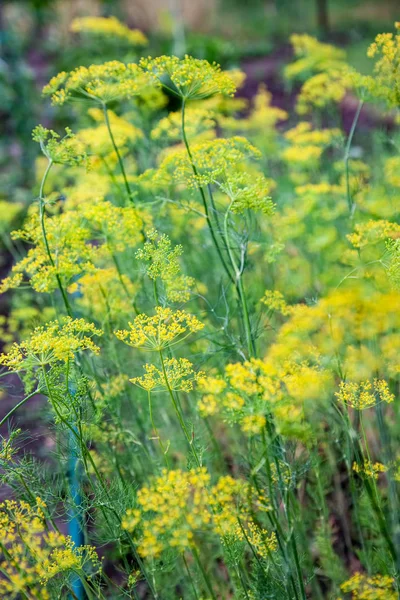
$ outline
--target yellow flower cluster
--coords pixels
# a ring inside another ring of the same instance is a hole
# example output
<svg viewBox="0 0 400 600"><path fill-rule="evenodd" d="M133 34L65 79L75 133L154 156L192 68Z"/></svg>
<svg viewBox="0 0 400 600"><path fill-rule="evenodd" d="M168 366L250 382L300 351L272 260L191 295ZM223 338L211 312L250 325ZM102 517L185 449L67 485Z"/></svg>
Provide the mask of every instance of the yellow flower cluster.
<svg viewBox="0 0 400 600"><path fill-rule="evenodd" d="M220 189L230 198L231 202L230 211L235 214L242 214L247 210L259 211L267 215L272 215L275 207L269 195L274 184L262 175L255 176L245 173L236 172L227 174L224 181L219 184Z"/></svg>
<svg viewBox="0 0 400 600"><path fill-rule="evenodd" d="M398 292L384 293L368 289L358 285L333 291L317 302L309 306L302 304L291 307L291 316L281 327L275 340L268 350L266 361L276 365L284 365L287 361L295 358L296 362L313 361L322 361L331 372L337 369L338 362L350 381L358 382L373 378L377 372L382 373L382 377L391 377L400 372L400 362L398 358L399 344L397 333L400 323L400 317L397 310L399 299Z"/></svg>
<svg viewBox="0 0 400 600"><path fill-rule="evenodd" d="M269 413L274 416L278 430L284 435L306 440L311 428L305 417L309 405L309 414L315 413L315 401L322 402L326 399L332 383L331 373L305 363L298 365L294 362L287 361L280 367L270 362L254 359L242 363L228 364L225 368L225 378L212 375L199 379L199 389L203 394L197 405L200 414L205 417L220 414L230 423L238 423L242 431L249 436L260 434L266 425Z"/></svg>
<svg viewBox="0 0 400 600"><path fill-rule="evenodd" d="M50 81L43 89L43 95L51 97L53 105L62 105L75 97L84 98L105 104L112 101L129 98L140 94L147 89L151 83L149 76L134 63L125 64L118 61L110 61L100 65L92 65L88 67L81 66L70 72L62 72L55 76Z"/></svg>
<svg viewBox="0 0 400 600"><path fill-rule="evenodd" d="M150 57L141 59L140 66L152 75L152 77L167 89L171 84L174 91L185 100L206 98L218 94L222 94L232 96L235 92L236 88L234 82L229 75L221 70L220 66L215 63L211 64L207 60L196 59L187 55L183 59L173 56L162 56L155 58Z"/></svg>
<svg viewBox="0 0 400 600"><path fill-rule="evenodd" d="M286 315L290 313L290 308L287 304L282 293L276 290L266 290L263 297L261 298L261 302L270 310L279 312L283 315Z"/></svg>
<svg viewBox="0 0 400 600"><path fill-rule="evenodd" d="M398 594L395 588L395 583L392 577L380 575L370 576L357 572L348 580L341 585L341 591L345 593L351 593L352 600L397 600Z"/></svg>
<svg viewBox="0 0 400 600"><path fill-rule="evenodd" d="M78 216L81 216L83 223L87 225L90 231L90 239L98 239L101 244L97 248L97 254L106 256L124 251L129 248L135 247L143 238L141 231L143 221L136 210L132 205L125 207L116 206L109 201L99 199L95 199L90 203L83 203L77 210Z"/></svg>
<svg viewBox="0 0 400 600"><path fill-rule="evenodd" d="M400 69L400 35L391 33L381 33L376 36L375 40L370 46L367 53L368 57L376 59L373 76L364 76L357 73L353 76L356 84L360 87L365 88L371 96L385 102L389 108L395 108L399 106L400 100L400 95L398 82ZM396 29L399 30L399 26L396 22Z"/></svg>
<svg viewBox="0 0 400 600"><path fill-rule="evenodd" d="M322 109L331 103L338 104L342 101L347 91L351 89L355 83L351 72L344 69L333 69L326 72L318 73L304 82L297 100L296 110L299 114L303 115L311 112L313 108Z"/></svg>
<svg viewBox="0 0 400 600"><path fill-rule="evenodd" d="M290 41L293 47L295 56L297 60L289 65L285 69L285 76L289 79L295 79L303 75L307 76L312 73L325 71L342 67L345 60L346 55L343 50L329 44L320 42L315 38L306 34L294 34L290 37Z"/></svg>
<svg viewBox="0 0 400 600"><path fill-rule="evenodd" d="M372 382L368 380L359 383L351 382L341 382L339 388L339 392L334 393L339 401L350 407L358 410L362 410L373 407L379 402L392 403L395 398L394 394L390 392L388 384L385 380L378 380L376 379Z"/></svg>
<svg viewBox="0 0 400 600"><path fill-rule="evenodd" d="M59 321L48 322L45 326L37 327L32 333L29 339L18 344L14 344L9 353L0 355L0 364L14 370L19 370L24 368L28 361L39 366L49 364L73 360L75 354L81 351L88 350L95 354L99 354L100 348L93 343L92 336L100 336L103 332L93 324L87 322L83 319L73 319L69 317L64 317Z"/></svg>
<svg viewBox="0 0 400 600"><path fill-rule="evenodd" d="M221 138L193 145L191 149L192 160L197 170L197 174L193 173L192 164L185 149L178 150L168 155L162 162L159 171L169 173L177 183L184 183L190 188L195 188L219 181L223 181L226 173L233 172L248 158L260 158L260 152L243 137L236 136L228 139Z"/></svg>
<svg viewBox="0 0 400 600"><path fill-rule="evenodd" d="M365 477L369 478L378 479L379 473L383 473L387 471L387 467L379 462L372 463L372 461L365 459L363 463L361 464L354 462L352 468L354 472Z"/></svg>
<svg viewBox="0 0 400 600"><path fill-rule="evenodd" d="M183 246L177 245L172 248L172 244L168 236L164 234L159 234L155 229L146 232L147 240L143 247L136 252L136 257L148 264L146 271L149 277L154 281L158 278L165 284L167 300L183 302L189 300L191 289L195 282L194 278L181 274L181 269L178 258L183 252Z"/></svg>
<svg viewBox="0 0 400 600"><path fill-rule="evenodd" d="M204 372L194 372L193 365L189 360L182 358L176 359L174 358L164 360L162 369L161 369L152 364L144 364L145 374L141 377L136 377L129 380L134 384L137 385L147 391L158 391L168 389L175 391L182 391L187 393L191 391L194 383L204 376Z"/></svg>
<svg viewBox="0 0 400 600"><path fill-rule="evenodd" d="M75 276L90 268L97 252L96 248L87 241L91 238L90 230L74 212L66 212L49 217L45 216L44 220L46 229L47 242L55 264L50 262L38 215L34 214L25 221L23 229L12 232L12 238L19 239L32 245L26 256L12 267L11 276L2 281L0 288L1 292L13 287L18 287L22 282L24 272L29 276L32 287L38 292L49 292L57 289L57 274L66 285Z"/></svg>
<svg viewBox="0 0 400 600"><path fill-rule="evenodd" d="M0 505L0 521L1 543L3 554L0 564L0 568L3 576L0 580L0 592L2 598L15 598L29 591L29 598L44 600L50 600L51 596L47 584L51 579L72 574L78 574L82 579L100 572L101 566L95 549L91 546L82 546L76 547L70 538L48 528L45 517L46 505L38 496L35 507L23 501L7 500Z"/></svg>
<svg viewBox="0 0 400 600"><path fill-rule="evenodd" d="M297 60L285 67L285 77L290 80L297 79L305 80L297 99L297 110L301 115L309 112L314 106L321 108L325 106L330 102L340 102L343 98L347 89L351 87L350 69L345 61L346 56L344 51L329 44L322 43L308 35L295 35L290 38Z"/></svg>
<svg viewBox="0 0 400 600"><path fill-rule="evenodd" d="M213 111L202 108L193 107L189 106L186 110L186 116L185 133L188 139L197 142L204 141L204 138L211 138L216 136L214 130L216 125ZM180 111L176 112L171 112L168 116L161 119L152 130L150 135L153 140L158 141L170 140L173 141L181 141L182 137L182 116Z"/></svg>
<svg viewBox="0 0 400 600"><path fill-rule="evenodd" d="M120 330L114 333L117 338L129 345L138 348L146 348L152 350L159 350L174 345L181 342L191 334L202 330L205 326L196 317L180 310L174 311L169 308L164 308L160 306L156 308L156 313L153 317L141 314L136 317L132 323L129 323L130 330Z"/></svg>
<svg viewBox="0 0 400 600"><path fill-rule="evenodd" d="M311 123L302 121L284 134L285 139L291 144L283 150L281 156L291 169L308 171L311 169L316 169L320 163L320 160L325 149L340 140L342 134L339 129L313 129Z"/></svg>
<svg viewBox="0 0 400 600"><path fill-rule="evenodd" d="M106 17L96 17L91 16L75 18L72 22L70 28L72 32L99 37L110 38L114 41L116 39L127 42L133 46L143 46L147 45L148 41L145 35L138 29L131 29L122 23L114 16Z"/></svg>
<svg viewBox="0 0 400 600"><path fill-rule="evenodd" d="M210 482L210 476L204 466L187 472L180 470L164 470L161 476L153 478L149 485L140 489L137 496L137 508L128 510L121 527L133 533L139 541L139 553L143 556L158 558L167 547L182 552L196 545L196 534L204 535L207 531L215 533L223 538L230 536L243 540L244 536L238 524L238 516L245 517L245 525L248 529L248 538L258 553L265 558L278 547L275 535L257 527L248 515L246 507L242 506L249 491L248 484L228 476L222 476L213 487Z"/></svg>
<svg viewBox="0 0 400 600"><path fill-rule="evenodd" d="M396 223L384 220L371 220L365 223L360 223L355 225L353 233L347 235L348 239L355 248L361 249L370 244L374 244L389 238L396 239L400 237L400 225Z"/></svg>
<svg viewBox="0 0 400 600"><path fill-rule="evenodd" d="M63 164L73 166L84 164L88 165L88 158L86 153L84 144L73 134L70 128L65 128L66 134L62 139L55 131L44 128L41 124L35 127L32 133L33 140L40 144L43 154L52 162L56 164Z"/></svg>

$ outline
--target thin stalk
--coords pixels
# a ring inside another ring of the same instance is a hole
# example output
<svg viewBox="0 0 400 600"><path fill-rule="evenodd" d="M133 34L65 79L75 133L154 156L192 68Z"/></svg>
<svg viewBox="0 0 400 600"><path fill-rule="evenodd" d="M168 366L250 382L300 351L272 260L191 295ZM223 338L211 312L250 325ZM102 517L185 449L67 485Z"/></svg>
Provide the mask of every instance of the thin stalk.
<svg viewBox="0 0 400 600"><path fill-rule="evenodd" d="M160 348L159 352L162 368L164 378L167 389L172 401L173 406L181 428L187 441L188 445L196 460L197 466L201 466L201 464L192 440L190 436L180 411L176 400L172 390L169 383L168 377L166 372L163 354Z"/></svg>
<svg viewBox="0 0 400 600"><path fill-rule="evenodd" d="M195 600L199 600L199 596L198 596L193 578L190 572L188 564L185 557L184 553L183 552L182 557L185 567L193 592L195 599Z"/></svg>
<svg viewBox="0 0 400 600"><path fill-rule="evenodd" d="M242 271L237 264L230 246L228 227L228 218L233 201L232 200L225 214L224 221L224 232L228 254L235 276L234 282L242 308L245 331L249 357L255 356L255 343L252 335L249 315L246 298L243 286L242 277Z"/></svg>
<svg viewBox="0 0 400 600"><path fill-rule="evenodd" d="M197 551L195 547L193 546L191 550L197 564L202 574L204 581L212 599L217 600L217 598L214 592L209 578L201 562Z"/></svg>
<svg viewBox="0 0 400 600"><path fill-rule="evenodd" d="M169 463L167 455L168 450L169 449L164 447L164 445L162 441L156 425L154 421L152 407L151 397L151 393L149 389L148 394L148 402L150 419L152 426L153 430L155 433L165 461L167 469L168 467L169 469Z"/></svg>
<svg viewBox="0 0 400 600"><path fill-rule="evenodd" d="M104 103L102 103L103 111L104 116L106 125L113 148L117 156L118 161L129 201L133 204L135 204L133 198L132 192L128 181L125 169L122 158L117 145L111 128L108 111L107 105Z"/></svg>
<svg viewBox="0 0 400 600"><path fill-rule="evenodd" d="M227 275L232 283L235 283L234 279L225 260L220 247L218 243L210 215L208 205L203 188L199 185L199 190L202 200L208 227L215 247L222 265ZM198 172L195 164L193 158L187 138L185 127L185 99L182 99L181 124L182 135L184 143L191 165L195 177L198 177Z"/></svg>
<svg viewBox="0 0 400 600"><path fill-rule="evenodd" d="M0 422L0 428L12 415L12 414L18 410L18 408L25 404L29 399L36 395L40 393L41 391L40 389L36 389L36 390L27 396L14 406L5 416Z"/></svg>
<svg viewBox="0 0 400 600"><path fill-rule="evenodd" d="M72 317L72 311L68 299L66 292L62 284L61 279L57 271L56 266L51 253L49 245L45 226L44 193L44 188L49 172L53 165L53 161L49 159L48 165L42 179L40 187L39 196L39 212L40 222L42 233L43 239L48 257L51 265L56 271L56 276L57 284L61 294L68 316Z"/></svg>
<svg viewBox="0 0 400 600"><path fill-rule="evenodd" d="M347 199L349 210L352 216L354 208L353 201L351 195L350 184L349 161L352 142L357 125L364 102L364 100L360 99L350 130L345 149L344 160L345 167L346 183Z"/></svg>

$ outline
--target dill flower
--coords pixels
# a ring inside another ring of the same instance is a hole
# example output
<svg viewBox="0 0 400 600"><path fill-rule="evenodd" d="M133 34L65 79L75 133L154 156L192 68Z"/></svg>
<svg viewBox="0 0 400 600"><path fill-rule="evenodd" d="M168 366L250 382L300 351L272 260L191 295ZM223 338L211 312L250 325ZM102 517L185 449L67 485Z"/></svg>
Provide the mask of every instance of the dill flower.
<svg viewBox="0 0 400 600"><path fill-rule="evenodd" d="M390 185L396 188L400 188L400 177L399 173L400 165L400 157L396 156L389 158L385 160L384 167L384 171L385 181Z"/></svg>
<svg viewBox="0 0 400 600"><path fill-rule="evenodd" d="M89 239L96 239L101 243L96 248L96 256L102 255L107 256L124 251L129 248L135 247L143 239L141 231L142 225L142 219L137 210L131 205L124 207L115 206L112 202L101 199L95 199L88 203L83 203L76 211L77 215L80 216L83 222L89 229Z"/></svg>
<svg viewBox="0 0 400 600"><path fill-rule="evenodd" d="M340 129L336 128L328 129L313 129L312 124L306 121L302 121L293 128L287 131L284 135L285 138L293 144L300 146L307 146L311 145L320 146L325 146L342 137L342 133Z"/></svg>
<svg viewBox="0 0 400 600"><path fill-rule="evenodd" d="M147 240L143 247L136 252L136 258L147 263L146 273L154 282L158 277L162 280L165 286L167 299L171 301L186 301L189 299L191 290L195 282L194 278L181 274L181 267L179 263L179 257L183 252L183 247L180 245L175 245L172 249L172 244L168 236L164 234L160 234L154 229L146 232Z"/></svg>
<svg viewBox="0 0 400 600"><path fill-rule="evenodd" d="M230 198L231 202L230 211L235 214L242 214L247 210L259 211L267 215L273 214L275 206L269 194L274 184L262 175L254 177L246 173L228 173L223 182L219 184L220 189Z"/></svg>
<svg viewBox="0 0 400 600"><path fill-rule="evenodd" d="M372 461L365 459L363 463L361 464L354 462L352 466L352 470L358 474L368 478L378 479L379 473L383 473L387 471L387 467L379 462L372 463Z"/></svg>
<svg viewBox="0 0 400 600"><path fill-rule="evenodd" d="M75 98L84 98L93 100L105 105L112 101L131 98L144 92L151 83L150 77L134 63L125 64L118 61L110 61L103 64L86 67L82 66L70 72L62 72L55 76L50 81L43 89L43 96L51 96L53 105L62 105Z"/></svg>
<svg viewBox="0 0 400 600"><path fill-rule="evenodd" d="M121 526L132 532L139 544L138 549L141 556L157 558L167 549L174 549L181 553L195 546L197 533L213 532L220 536L233 535L237 530L238 505L245 500L247 484L228 476L220 477L214 486L210 485L210 475L203 466L186 472L179 470L163 470L160 476L152 478L147 486L142 487L137 493L137 507L128 510Z"/></svg>
<svg viewBox="0 0 400 600"><path fill-rule="evenodd" d="M193 173L192 164L185 149L178 150L168 155L162 162L159 171L168 173L179 183L184 183L190 188L202 187L215 182L224 177L226 173L233 171L248 158L261 158L261 153L243 137L236 136L229 139L221 138L196 144L191 147L192 158L197 170L197 175Z"/></svg>
<svg viewBox="0 0 400 600"><path fill-rule="evenodd" d="M283 315L289 314L290 310L286 302L282 293L276 290L266 290L263 296L260 301L270 310L279 312Z"/></svg>
<svg viewBox="0 0 400 600"><path fill-rule="evenodd" d="M395 588L395 579L386 575L380 575L370 576L357 572L340 586L343 593L351 593L352 600L397 600L398 594Z"/></svg>
<svg viewBox="0 0 400 600"><path fill-rule="evenodd" d="M277 538L275 532L270 533L265 529L258 527L252 520L248 524L248 532L247 536L250 543L254 548L259 556L263 558L268 558L271 552L275 552L277 550L278 546Z"/></svg>
<svg viewBox="0 0 400 600"><path fill-rule="evenodd" d="M260 434L266 424L266 417L263 415L247 415L242 418L240 422L240 426L242 431L249 436L256 435Z"/></svg>
<svg viewBox="0 0 400 600"><path fill-rule="evenodd" d="M187 123L185 126L185 132L188 139L192 140L196 138L198 143L200 141L199 137L215 137L214 131L216 124L213 111L205 109L189 106L186 111L186 117ZM177 142L181 141L182 135L182 120L181 111L171 112L168 116L161 119L152 130L150 136L154 141L169 140Z"/></svg>
<svg viewBox="0 0 400 600"><path fill-rule="evenodd" d="M187 393L191 391L195 382L200 378L204 376L204 372L194 372L193 365L189 360L182 358L177 359L172 358L164 360L164 368L161 369L152 364L144 364L145 374L141 377L137 377L130 379L131 382L147 391L157 391L164 390L169 388L174 391L182 391Z"/></svg>
<svg viewBox="0 0 400 600"><path fill-rule="evenodd" d="M295 79L304 76L308 77L309 73L327 71L333 69L341 69L345 63L346 53L342 50L332 45L320 42L315 38L306 34L294 34L290 36L290 41L293 47L295 56L297 60L285 67L285 77L289 79Z"/></svg>
<svg viewBox="0 0 400 600"><path fill-rule="evenodd" d="M379 402L392 403L395 399L394 394L390 392L389 387L386 381L376 379L372 382L368 380L359 383L351 382L341 382L339 388L339 392L334 393L339 401L346 405L358 410L362 410L373 407Z"/></svg>
<svg viewBox="0 0 400 600"><path fill-rule="evenodd" d="M148 72L152 75L153 79L168 89L172 88L175 92L185 100L206 98L218 94L233 96L236 89L234 82L231 78L228 73L221 71L220 66L215 63L211 64L207 60L196 59L187 55L182 60L175 56L162 56L155 58L150 57L141 59L140 64L141 68Z"/></svg>
<svg viewBox="0 0 400 600"><path fill-rule="evenodd" d="M29 364L41 365L58 363L65 363L73 359L75 354L80 351L88 350L97 355L101 349L91 339L94 335L99 336L104 333L93 324L87 322L83 319L73 319L69 317L64 317L58 321L53 321L34 329L29 339L13 345L9 353L0 355L0 364L14 370L22 370Z"/></svg>
<svg viewBox="0 0 400 600"><path fill-rule="evenodd" d="M43 154L52 162L56 164L64 164L72 166L76 166L81 164L88 165L88 158L85 149L84 144L74 135L69 127L65 128L66 135L62 138L55 131L47 129L41 125L37 125L34 129L32 133L33 140L39 143Z"/></svg>
<svg viewBox="0 0 400 600"><path fill-rule="evenodd" d="M100 17L88 16L75 18L70 25L70 30L75 33L79 33L96 37L97 38L114 39L126 42L133 46L143 46L147 45L148 41L145 35L138 29L131 29L122 23L114 16L106 17Z"/></svg>
<svg viewBox="0 0 400 600"><path fill-rule="evenodd" d="M399 78L400 64L400 43L399 24L395 23L397 34L389 33L381 33L376 36L375 41L368 47L367 56L372 59L376 60L373 75L369 76L365 76L355 72L352 75L356 86L362 88L372 97L385 102L389 108L396 108L400 102Z"/></svg>
<svg viewBox="0 0 400 600"><path fill-rule="evenodd" d="M329 103L338 104L342 101L347 91L354 86L354 77L350 70L343 69L334 69L316 74L305 81L298 96L296 106L296 110L298 114L303 115L311 112L313 108L325 108Z"/></svg>
<svg viewBox="0 0 400 600"><path fill-rule="evenodd" d="M50 599L50 589L47 584L51 581L52 585L59 579L61 588L73 572L81 577L92 577L100 572L101 564L94 547L90 546L75 546L72 539L50 529L47 524L45 516L46 504L41 498L37 496L34 506L23 501L7 500L0 505L0 526L2 545L4 551L0 563L0 567L3 575L0 581L0 592L3 598L8 597L16 597L29 590L29 597L42 600Z"/></svg>
<svg viewBox="0 0 400 600"><path fill-rule="evenodd" d="M40 292L49 292L57 289L57 274L65 286L75 276L91 268L97 251L93 244L87 243L91 236L90 230L74 212L66 212L50 217L45 216L45 221L47 242L55 264L50 262L37 212L28 217L22 229L12 232L12 239L20 239L32 246L25 257L12 266L11 276L2 281L0 288L1 292L14 287L19 287L23 280L23 274L26 273L34 290Z"/></svg>
<svg viewBox="0 0 400 600"><path fill-rule="evenodd" d="M396 239L400 237L400 225L396 223L385 220L371 220L365 223L360 223L355 225L353 233L347 235L347 238L355 248L361 249L368 245L368 244L380 242L389 238Z"/></svg>
<svg viewBox="0 0 400 600"><path fill-rule="evenodd" d="M171 308L156 307L156 314L152 316L141 314L136 317L133 322L129 324L130 329L117 331L115 333L117 338L129 345L138 348L146 348L152 350L160 350L166 347L174 345L181 342L191 334L202 330L205 326L194 316L179 310L174 312Z"/></svg>

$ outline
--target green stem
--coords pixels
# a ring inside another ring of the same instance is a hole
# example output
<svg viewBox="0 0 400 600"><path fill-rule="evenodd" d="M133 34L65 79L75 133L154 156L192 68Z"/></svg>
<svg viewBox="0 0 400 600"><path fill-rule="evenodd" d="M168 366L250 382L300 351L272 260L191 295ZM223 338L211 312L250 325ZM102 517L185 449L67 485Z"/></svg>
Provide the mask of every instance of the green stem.
<svg viewBox="0 0 400 600"><path fill-rule="evenodd" d="M193 578L191 574L184 554L182 554L183 561L185 566L193 592L194 596L196 600L199 600L199 596L198 596Z"/></svg>
<svg viewBox="0 0 400 600"><path fill-rule="evenodd" d="M203 188L199 185L199 190L202 200L208 227L215 247L222 265L227 275L232 283L236 283L223 256L222 252L217 240L211 219L208 205ZM190 162L194 174L197 179L198 176L198 172L195 164L193 158L187 138L185 127L185 99L182 99L181 123L182 135L184 143Z"/></svg>
<svg viewBox="0 0 400 600"><path fill-rule="evenodd" d="M18 408L25 404L28 400L39 393L41 393L40 392L39 388L27 396L14 406L0 422L0 426L2 426L8 419L12 414L18 410Z"/></svg>
<svg viewBox="0 0 400 600"><path fill-rule="evenodd" d="M106 125L113 148L117 156L118 161L129 201L133 204L135 204L133 198L132 192L128 181L125 169L122 158L117 145L111 128L107 106L104 102L102 105Z"/></svg>
<svg viewBox="0 0 400 600"><path fill-rule="evenodd" d="M237 264L231 248L228 229L228 218L233 201L232 198L230 204L225 214L224 221L224 234L229 258L235 275L234 282L242 309L249 358L255 355L255 343L252 335L249 315L246 298L243 286L242 277L242 271Z"/></svg>
<svg viewBox="0 0 400 600"><path fill-rule="evenodd" d="M213 600L217 600L216 596L214 592L209 578L201 562L197 551L195 547L193 545L192 549L192 553L199 568L201 572L207 588Z"/></svg>
<svg viewBox="0 0 400 600"><path fill-rule="evenodd" d="M40 187L39 196L39 212L40 222L42 233L43 239L50 264L54 268L56 272L56 276L57 284L61 294L68 316L72 317L72 311L68 299L66 292L63 286L53 258L51 252L48 241L46 229L45 224L45 219L44 188L49 172L53 165L53 161L49 159L48 165L42 179Z"/></svg>
<svg viewBox="0 0 400 600"><path fill-rule="evenodd" d="M199 459L195 448L192 440L185 424L182 416L177 402L174 395L173 391L170 386L165 366L162 350L160 348L159 353L161 362L163 374L166 386L172 402L173 406L181 428L183 432L188 444L190 449L194 456L198 467L200 467L201 463Z"/></svg>
<svg viewBox="0 0 400 600"><path fill-rule="evenodd" d="M350 184L349 163L350 153L352 142L357 125L364 102L364 100L360 100L353 120L347 141L345 149L344 159L346 180L346 184L347 198L349 210L352 215L354 208L354 204L351 195Z"/></svg>
<svg viewBox="0 0 400 600"><path fill-rule="evenodd" d="M157 439L163 455L166 465L167 468L169 468L169 463L167 455L168 450L168 446L166 449L164 446L157 428L154 421L153 415L151 397L151 393L149 389L148 394L148 402L150 419L152 427Z"/></svg>

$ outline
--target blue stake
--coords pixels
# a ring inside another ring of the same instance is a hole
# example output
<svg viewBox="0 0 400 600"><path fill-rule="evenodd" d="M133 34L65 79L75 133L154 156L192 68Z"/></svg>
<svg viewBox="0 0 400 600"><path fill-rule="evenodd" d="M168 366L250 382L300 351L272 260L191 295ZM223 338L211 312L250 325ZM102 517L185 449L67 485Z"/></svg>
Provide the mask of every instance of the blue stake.
<svg viewBox="0 0 400 600"><path fill-rule="evenodd" d="M68 480L72 502L77 506L81 505L80 482L80 465L78 459L78 449L75 436L70 431L69 436L69 453ZM69 516L68 527L68 533L76 547L84 545L84 535L81 520L77 511L73 508ZM82 600L85 598L84 589L80 578L74 575L71 584L72 590L78 600ZM73 397L75 393L75 389L70 386L70 392Z"/></svg>

